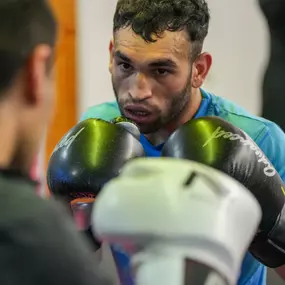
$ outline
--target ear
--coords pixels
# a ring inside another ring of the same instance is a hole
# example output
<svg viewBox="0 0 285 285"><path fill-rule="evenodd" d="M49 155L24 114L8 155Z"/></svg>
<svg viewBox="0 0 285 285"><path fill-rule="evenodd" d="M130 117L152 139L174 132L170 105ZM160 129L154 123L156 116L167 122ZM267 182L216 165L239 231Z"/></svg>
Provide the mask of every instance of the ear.
<svg viewBox="0 0 285 285"><path fill-rule="evenodd" d="M195 88L200 88L203 84L208 74L212 64L212 56L208 53L201 53L195 61L194 61L192 69L192 87Z"/></svg>
<svg viewBox="0 0 285 285"><path fill-rule="evenodd" d="M30 104L35 104L43 100L43 97L45 93L46 85L46 79L48 70L48 66L50 58L52 54L52 48L47 45L38 45L34 50L30 57L28 61L26 70L27 74L27 92L25 92L26 102Z"/></svg>
<svg viewBox="0 0 285 285"><path fill-rule="evenodd" d="M114 39L113 37L110 41L109 46L109 71L111 74L113 65L114 53Z"/></svg>

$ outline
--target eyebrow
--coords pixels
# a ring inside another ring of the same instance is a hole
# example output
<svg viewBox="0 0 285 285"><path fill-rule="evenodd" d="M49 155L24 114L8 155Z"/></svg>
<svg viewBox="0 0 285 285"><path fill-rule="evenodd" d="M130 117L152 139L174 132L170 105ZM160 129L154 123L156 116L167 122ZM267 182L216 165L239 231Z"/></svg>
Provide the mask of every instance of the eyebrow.
<svg viewBox="0 0 285 285"><path fill-rule="evenodd" d="M162 58L153 61L148 64L151 67L167 67L176 68L178 67L176 63L172 60L167 58ZM127 56L123 53L119 51L116 51L115 53L115 57L118 58L119 58L127 63L132 63L132 60Z"/></svg>
<svg viewBox="0 0 285 285"><path fill-rule="evenodd" d="M126 56L126 55L119 51L116 51L115 53L115 57L118 58L119 58L128 63L130 63L133 61L131 59Z"/></svg>

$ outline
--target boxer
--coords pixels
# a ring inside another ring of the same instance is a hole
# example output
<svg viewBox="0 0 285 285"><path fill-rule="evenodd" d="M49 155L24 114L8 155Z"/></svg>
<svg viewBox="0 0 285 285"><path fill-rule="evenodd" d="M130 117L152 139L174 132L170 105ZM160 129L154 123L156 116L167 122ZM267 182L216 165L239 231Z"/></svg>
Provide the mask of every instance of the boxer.
<svg viewBox="0 0 285 285"><path fill-rule="evenodd" d="M36 182L31 180L29 174L34 158L38 151L53 108L53 61L56 42L57 26L54 16L46 0L1 0L0 5L0 110L1 149L0 158L0 285L17 285L21 284L32 285L76 285L111 284L94 260L93 256L89 247L79 235L72 222L63 209L52 199L48 201L42 199L36 195Z"/></svg>
<svg viewBox="0 0 285 285"><path fill-rule="evenodd" d="M178 0L154 1L140 0L118 0L113 20L113 36L109 46L110 54L109 67L116 101L103 103L89 108L81 119L100 118L108 121L118 116L122 115L134 121L139 127L142 134L140 140L144 147L147 156L160 156L163 145L171 133L189 120L206 116L215 116L220 117L246 132L255 142L272 164L284 181L285 177L285 136L283 132L276 124L251 114L236 104L209 92L201 88L211 67L212 59L211 55L203 50L203 43L208 31L210 15L206 0L192 0L186 1ZM266 283L266 268L251 255L247 254L244 260L238 285L262 285ZM125 255L121 252L118 259L121 269L127 264Z"/></svg>
<svg viewBox="0 0 285 285"><path fill-rule="evenodd" d="M110 243L118 244L128 252L131 258L131 264L136 284L161 285L181 285L185 284L206 285L235 285L239 274L242 260L257 230L261 217L261 209L259 204L250 192L234 179L210 167L196 162L170 158L150 159L141 158L130 162L123 168L121 175L105 185L97 197L95 206L92 214L93 228L98 237Z"/></svg>

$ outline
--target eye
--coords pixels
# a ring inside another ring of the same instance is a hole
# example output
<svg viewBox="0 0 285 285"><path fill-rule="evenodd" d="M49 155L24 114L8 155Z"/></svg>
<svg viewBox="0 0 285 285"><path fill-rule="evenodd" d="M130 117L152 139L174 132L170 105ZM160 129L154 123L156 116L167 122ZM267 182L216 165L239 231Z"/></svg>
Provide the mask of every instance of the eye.
<svg viewBox="0 0 285 285"><path fill-rule="evenodd" d="M123 62L121 63L118 64L118 65L122 71L127 71L131 70L132 66L130 64Z"/></svg>
<svg viewBox="0 0 285 285"><path fill-rule="evenodd" d="M154 70L154 73L159 76L166 76L170 74L171 72L169 70L161 68L157 68L159 69Z"/></svg>

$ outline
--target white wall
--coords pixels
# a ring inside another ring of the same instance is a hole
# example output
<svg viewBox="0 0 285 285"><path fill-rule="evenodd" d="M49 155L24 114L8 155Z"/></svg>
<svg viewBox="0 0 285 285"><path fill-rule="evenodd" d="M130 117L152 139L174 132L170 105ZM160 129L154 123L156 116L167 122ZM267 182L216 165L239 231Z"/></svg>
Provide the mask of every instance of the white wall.
<svg viewBox="0 0 285 285"><path fill-rule="evenodd" d="M110 77L108 70L109 54L108 49L110 40L112 36L112 20L115 7L117 0L100 0L100 9L97 0L77 0L78 36L78 57L79 79L78 77L79 84L78 113L81 114L90 106L113 99L113 92Z"/></svg>
<svg viewBox="0 0 285 285"><path fill-rule="evenodd" d="M254 113L258 113L260 105L259 99L262 74L267 52L267 28L255 0L208 0L212 17L209 34L205 46L205 51L212 53L214 61L213 68L205 87L217 94L235 101ZM79 94L78 111L81 115L89 106L113 99L113 95L108 68L108 47L112 29L112 19L116 0L107 0L101 1L99 10L98 1L90 0L78 0L78 34L79 38L78 53L79 75Z"/></svg>
<svg viewBox="0 0 285 285"><path fill-rule="evenodd" d="M208 0L212 17L210 25L209 34L205 44L205 51L209 51L213 56L213 66L207 82L205 83L205 87L211 91L219 95L234 101L243 106L253 113L258 114L260 109L260 96L263 73L267 63L268 45L268 33L266 23L260 10L258 5L257 0Z"/></svg>

